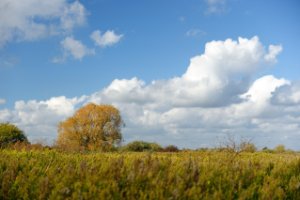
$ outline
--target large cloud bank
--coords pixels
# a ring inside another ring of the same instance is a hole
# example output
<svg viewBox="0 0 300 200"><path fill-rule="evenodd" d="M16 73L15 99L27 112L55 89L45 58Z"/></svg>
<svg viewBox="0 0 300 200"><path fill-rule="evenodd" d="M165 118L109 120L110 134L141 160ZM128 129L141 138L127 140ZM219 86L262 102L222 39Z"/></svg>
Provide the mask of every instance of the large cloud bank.
<svg viewBox="0 0 300 200"><path fill-rule="evenodd" d="M182 147L201 147L217 145L218 139L226 134L237 134L243 137L252 139L259 147L268 146L272 147L277 144L282 143L290 148L299 149L296 142L300 137L299 121L300 117L300 84L281 78L268 75L255 79L260 71L269 67L276 62L277 56L282 50L281 45L271 45L266 47L260 42L258 36L250 39L240 38L236 41L231 39L223 41L213 41L206 44L204 53L191 58L189 66L183 75L165 80L155 80L148 84L138 78L115 80L105 88L90 95L72 98L60 97L54 97L45 101L17 101L13 110L0 110L0 121L9 121L15 123L25 130L31 139L44 138L52 141L56 136L56 126L59 121L73 114L76 109L88 102L115 104L120 110L127 126L123 130L125 141L138 140L156 141L162 144L175 144Z"/></svg>

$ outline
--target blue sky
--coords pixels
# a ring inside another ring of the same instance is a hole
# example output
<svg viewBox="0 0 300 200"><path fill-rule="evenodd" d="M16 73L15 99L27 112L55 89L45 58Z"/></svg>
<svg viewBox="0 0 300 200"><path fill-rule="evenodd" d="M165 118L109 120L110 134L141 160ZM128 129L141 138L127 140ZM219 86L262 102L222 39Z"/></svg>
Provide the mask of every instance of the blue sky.
<svg viewBox="0 0 300 200"><path fill-rule="evenodd" d="M79 107L89 101L100 103L110 103L119 107L124 116L127 126L124 131L125 141L140 139L158 142L164 144L173 143L181 147L199 147L215 145L216 138L228 133L252 139L260 146L272 146L283 143L290 148L298 148L294 141L299 138L300 103L299 88L300 60L299 54L300 16L299 12L300 4L298 0L255 0L251 1L239 0L196 0L186 1L176 0L130 1L110 0L72 1L60 0L40 2L36 0L18 1L1 0L0 5L0 54L0 120L15 123L25 130L31 140L53 140L56 136L56 123L70 115ZM252 99L245 100L241 96L252 93L258 94L267 98L268 105L260 102L246 108L251 109L259 105L260 112L245 117L243 103ZM200 59L198 68L192 66L191 58L208 54L205 50L207 43L217 53L209 57L222 60L213 64L214 72L209 72L210 65ZM200 124L219 119L211 117L212 113L230 118L231 122L207 127ZM209 80L217 80L210 90L199 88L205 78L202 74L206 74ZM268 85L266 92L273 95L269 97L253 89L256 82ZM165 99L155 99L149 103L143 98L152 92ZM191 83L181 82L184 78L196 83L195 90L187 91ZM230 59L243 70L231 69L230 63L222 65ZM45 118L43 122L26 120L28 117ZM272 127L282 127L283 123L290 129L281 129L274 133ZM252 60L245 54L261 56L260 60ZM174 97L178 102L168 101L172 94L186 94ZM192 114L184 119L176 118L176 114L184 116L183 112ZM243 54L232 57L235 52L239 55L239 48L247 48ZM239 37L246 39L248 46L242 46ZM267 49L269 45L278 46L274 52ZM204 98L211 96L212 100L208 104ZM232 116L238 113L237 118L232 119L227 115ZM251 45L256 46L255 52L251 50ZM221 41L219 46L211 41ZM165 117L155 122L157 116ZM69 109L58 111L60 107ZM230 38L233 43L224 41ZM280 118L278 112L285 116ZM46 117L51 117L48 123ZM191 138L183 142L186 137ZM190 108L195 108L191 113ZM243 123L237 120L242 119Z"/></svg>

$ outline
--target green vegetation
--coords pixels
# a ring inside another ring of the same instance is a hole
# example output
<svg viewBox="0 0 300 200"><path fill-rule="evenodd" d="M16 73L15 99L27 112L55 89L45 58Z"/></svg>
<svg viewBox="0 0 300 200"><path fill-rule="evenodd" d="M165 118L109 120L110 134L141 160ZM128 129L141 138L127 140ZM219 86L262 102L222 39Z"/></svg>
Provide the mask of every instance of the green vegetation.
<svg viewBox="0 0 300 200"><path fill-rule="evenodd" d="M154 152L161 151L163 148L159 145L155 143L153 143L142 141L136 141L129 143L120 149L124 151L141 152Z"/></svg>
<svg viewBox="0 0 300 200"><path fill-rule="evenodd" d="M8 123L0 123L0 148L5 148L10 146L16 143L25 142L23 143L28 143L28 141L22 130L21 130L16 126L12 124Z"/></svg>
<svg viewBox="0 0 300 200"><path fill-rule="evenodd" d="M55 150L34 150L28 151L0 150L0 199L133 199L300 199L300 155L296 153L266 153L262 152L250 153L245 152L239 153L234 152L202 151L191 151L175 153L154 153L144 152L136 153L132 152L114 153L66 153Z"/></svg>
<svg viewBox="0 0 300 200"><path fill-rule="evenodd" d="M60 123L58 127L58 138L54 147L46 147L40 144L30 144L22 131L14 125L6 123L0 125L0 199L54 199L131 199L233 199L300 199L300 154L285 149L284 145L279 145L273 150L266 147L260 153L251 141L238 141L233 137L228 137L218 149L179 150L175 145L163 147L156 143L151 143L143 141L134 141L123 146L119 146L122 139L121 128L123 122L119 112L114 106L89 104L80 109L71 117Z"/></svg>

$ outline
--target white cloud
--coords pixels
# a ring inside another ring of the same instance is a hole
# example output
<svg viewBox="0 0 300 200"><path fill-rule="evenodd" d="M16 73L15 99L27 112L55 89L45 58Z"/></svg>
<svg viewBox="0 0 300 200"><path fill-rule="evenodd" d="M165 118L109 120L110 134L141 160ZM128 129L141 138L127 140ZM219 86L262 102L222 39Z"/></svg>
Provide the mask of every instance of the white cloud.
<svg viewBox="0 0 300 200"><path fill-rule="evenodd" d="M265 54L265 58L267 61L276 62L277 62L276 58L278 54L282 51L282 46L280 45L270 45L269 48L269 52L266 56Z"/></svg>
<svg viewBox="0 0 300 200"><path fill-rule="evenodd" d="M271 100L275 92L291 82L283 78L279 79L271 75L264 76L252 82L253 76L262 69L276 61L276 54L272 58L267 56L272 54L272 48L265 48L256 36L250 39L240 38L236 41L229 39L222 41L214 41L207 43L203 54L192 58L187 70L182 76L162 81L152 81L149 85L137 78L119 80L115 80L107 87L102 90L91 95L89 100L98 103L112 103L120 108L128 125L126 137L130 139L145 139L154 140L165 143L170 140L182 145L182 140L189 141L189 145L199 146L215 143L216 137L227 133L242 134L246 137L254 138L259 146L274 145L279 142L276 138L280 138L282 133L286 136L288 130L291 138L298 138L297 132L299 128L295 124L295 119L291 119L287 116L291 113L287 110L283 120L282 109L272 104ZM288 144L295 147L292 141ZM286 123L284 128L279 127ZM296 112L300 114L300 109Z"/></svg>
<svg viewBox="0 0 300 200"><path fill-rule="evenodd" d="M0 110L0 123L3 122L7 122L12 121L12 117L13 117L12 111L7 109L2 109L4 110Z"/></svg>
<svg viewBox="0 0 300 200"><path fill-rule="evenodd" d="M8 121L15 124L21 128L29 137L29 139L33 140L41 138L47 138L48 142L52 142L56 135L58 122L73 114L78 105L79 105L86 99L85 95L79 98L72 98L70 99L63 96L58 97L53 97L48 100L44 101L40 101L32 100L26 102L24 101L19 101L15 102L14 110L0 110L0 120L4 122Z"/></svg>
<svg viewBox="0 0 300 200"><path fill-rule="evenodd" d="M298 82L296 83L287 85L277 90L274 94L272 100L274 104L289 106L300 106L300 83Z"/></svg>
<svg viewBox="0 0 300 200"><path fill-rule="evenodd" d="M83 25L85 22L87 13L84 7L79 1L75 1L74 3L70 4L66 7L65 7L63 12L60 17L61 28L64 30L69 31L70 31L75 27L79 25Z"/></svg>
<svg viewBox="0 0 300 200"><path fill-rule="evenodd" d="M121 33L120 35L116 34L113 30L109 30L102 34L101 33L99 30L96 30L90 35L91 39L95 42L95 45L102 47L112 46L113 45L117 43L122 39L123 35Z"/></svg>
<svg viewBox="0 0 300 200"><path fill-rule="evenodd" d="M63 56L54 58L52 62L57 63L65 61L67 57L71 56L75 59L78 60L82 60L84 56L96 54L94 49L90 49L84 45L81 41L77 40L72 37L66 37L65 39L60 42L62 43L60 43L63 50Z"/></svg>
<svg viewBox="0 0 300 200"><path fill-rule="evenodd" d="M207 14L217 14L224 13L226 10L226 0L205 0L206 5L207 3L207 8L205 12Z"/></svg>
<svg viewBox="0 0 300 200"><path fill-rule="evenodd" d="M241 98L247 99L252 102L259 103L264 103L269 100L274 95L272 94L276 89L276 88L280 87L284 85L288 85L291 83L287 80L283 79L278 79L271 75L270 75L259 78L255 81L249 89L248 92L240 96L243 97Z"/></svg>
<svg viewBox="0 0 300 200"><path fill-rule="evenodd" d="M66 0L46 0L42 1L38 0L25 0L21 1L17 0L2 0L0 3L0 47L3 47L7 43L13 41L27 41L36 40L45 37L72 31L73 28L84 24L85 22L87 13L83 5L78 1L70 2Z"/></svg>
<svg viewBox="0 0 300 200"><path fill-rule="evenodd" d="M289 85L290 81L283 79L284 78L279 79L271 75L267 75L255 80L246 93L240 95L241 98L245 100L245 101L239 104L234 106L235 112L239 113L244 116L251 117L260 117L269 115L273 115L277 112L276 111L270 102L270 101L273 96L275 91L279 88L285 85Z"/></svg>
<svg viewBox="0 0 300 200"><path fill-rule="evenodd" d="M139 139L158 142L164 144L175 144L182 147L200 147L217 145L218 139L228 133L252 138L255 143L261 147L266 146L272 147L279 143L283 143L289 148L299 148L298 144L300 129L299 125L300 115L300 109L299 84L287 80L283 78L277 78L271 75L267 75L254 80L258 72L276 61L276 46L266 48L259 40L257 36L250 39L240 38L236 41L231 39L223 41L213 41L206 44L204 53L192 58L186 72L181 76L165 80L157 80L147 84L143 81L135 77L131 79L117 79L105 88L86 97L69 99L64 97L57 97L44 101L17 101L13 110L0 110L0 120L16 122L22 128L33 138L37 138L41 133L55 139L56 133L56 125L59 121L72 114L76 108L90 101L98 103L108 103L113 104L119 108L126 124L123 133L126 141Z"/></svg>
<svg viewBox="0 0 300 200"><path fill-rule="evenodd" d="M271 60L266 60L264 56L269 53L260 42L257 36L250 39L240 38L236 41L229 39L222 41L213 41L206 44L205 50L204 54L192 58L186 72L182 76L163 81L154 81L150 84L146 85L143 81L136 78L129 80L116 80L101 93L96 97L109 102L116 101L122 101L126 99L130 101L148 103L157 102L157 107L167 106L186 107L214 107L227 105L241 100L239 95L247 91L251 78L257 71L271 63Z"/></svg>
<svg viewBox="0 0 300 200"><path fill-rule="evenodd" d="M1 98L0 99L0 105L3 104L7 103L6 102L6 100Z"/></svg>

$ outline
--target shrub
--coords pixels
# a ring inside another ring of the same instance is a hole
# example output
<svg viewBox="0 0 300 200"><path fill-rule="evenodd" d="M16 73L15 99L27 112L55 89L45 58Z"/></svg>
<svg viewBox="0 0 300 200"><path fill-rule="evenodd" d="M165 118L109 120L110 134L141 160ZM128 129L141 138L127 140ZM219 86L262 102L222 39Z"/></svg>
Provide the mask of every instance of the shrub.
<svg viewBox="0 0 300 200"><path fill-rule="evenodd" d="M179 152L179 150L177 146L173 145L169 145L167 146L162 150L165 152Z"/></svg>
<svg viewBox="0 0 300 200"><path fill-rule="evenodd" d="M264 152L269 153L273 153L274 151L273 150L268 148L269 147L265 147L261 150Z"/></svg>
<svg viewBox="0 0 300 200"><path fill-rule="evenodd" d="M277 145L274 149L275 152L278 153L282 153L286 151L285 146L283 145Z"/></svg>
<svg viewBox="0 0 300 200"><path fill-rule="evenodd" d="M256 146L252 143L248 142L243 142L239 145L241 146L239 147L241 152L248 152L252 153L257 151L257 150Z"/></svg>
<svg viewBox="0 0 300 200"><path fill-rule="evenodd" d="M153 152L161 151L162 149L162 148L159 144L155 143L153 143L142 141L136 141L129 143L121 149L124 151L127 151L142 152L148 151Z"/></svg>

